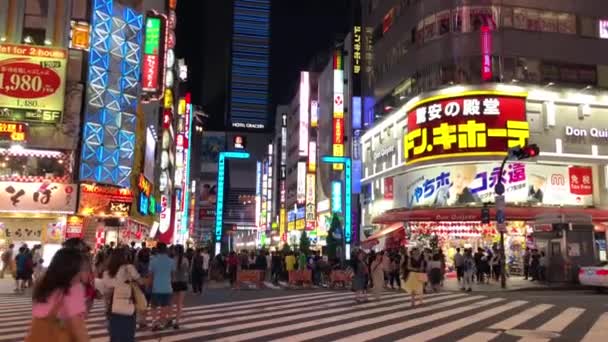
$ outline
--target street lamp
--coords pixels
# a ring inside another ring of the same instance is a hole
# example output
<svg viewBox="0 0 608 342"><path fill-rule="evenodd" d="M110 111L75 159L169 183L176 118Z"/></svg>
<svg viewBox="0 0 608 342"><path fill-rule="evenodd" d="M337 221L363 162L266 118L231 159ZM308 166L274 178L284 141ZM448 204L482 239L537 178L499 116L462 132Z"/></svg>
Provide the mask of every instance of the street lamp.
<svg viewBox="0 0 608 342"><path fill-rule="evenodd" d="M247 152L239 152L231 151L229 152L220 152L219 155L218 165L217 186L216 212L215 233L215 255L220 254L223 229L223 217L224 195L225 173L225 163L226 159L248 159L251 155Z"/></svg>
<svg viewBox="0 0 608 342"><path fill-rule="evenodd" d="M322 157L322 163L335 164L345 164L345 186L344 188L345 194L344 229L345 257L346 260L350 260L352 228L351 206L352 194L352 162L350 157L329 156Z"/></svg>

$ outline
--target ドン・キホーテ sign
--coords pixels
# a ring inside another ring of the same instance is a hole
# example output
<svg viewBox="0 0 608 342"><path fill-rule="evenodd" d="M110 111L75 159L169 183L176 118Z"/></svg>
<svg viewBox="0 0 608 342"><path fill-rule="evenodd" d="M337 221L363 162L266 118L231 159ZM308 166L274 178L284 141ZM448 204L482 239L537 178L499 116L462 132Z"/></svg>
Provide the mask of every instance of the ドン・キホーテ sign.
<svg viewBox="0 0 608 342"><path fill-rule="evenodd" d="M529 125L526 120L525 101L525 96L516 96L498 93L494 91L477 91L453 96L437 97L422 100L408 111L408 130L403 142L405 159L407 164L429 160L473 156L481 156L506 155L508 148L525 145L529 137Z"/></svg>

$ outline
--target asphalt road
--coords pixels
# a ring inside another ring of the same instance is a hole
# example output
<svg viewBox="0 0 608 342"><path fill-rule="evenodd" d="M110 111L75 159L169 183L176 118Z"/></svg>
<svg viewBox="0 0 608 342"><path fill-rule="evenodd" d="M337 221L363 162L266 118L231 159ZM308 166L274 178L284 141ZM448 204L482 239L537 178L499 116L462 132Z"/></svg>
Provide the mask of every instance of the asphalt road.
<svg viewBox="0 0 608 342"><path fill-rule="evenodd" d="M343 341L486 341L564 341L604 342L608 333L608 295L597 294L591 291L537 291L478 293L445 292L426 296L424 305L411 309L407 295L394 291L385 291L380 302L372 301L357 305L350 291L304 290L249 290L209 289L203 296L187 295L187 306L180 330L169 330L157 333L139 330L136 341ZM26 332L31 310L29 297L5 295L0 297L0 341L22 341ZM108 341L101 302L87 320L92 341Z"/></svg>

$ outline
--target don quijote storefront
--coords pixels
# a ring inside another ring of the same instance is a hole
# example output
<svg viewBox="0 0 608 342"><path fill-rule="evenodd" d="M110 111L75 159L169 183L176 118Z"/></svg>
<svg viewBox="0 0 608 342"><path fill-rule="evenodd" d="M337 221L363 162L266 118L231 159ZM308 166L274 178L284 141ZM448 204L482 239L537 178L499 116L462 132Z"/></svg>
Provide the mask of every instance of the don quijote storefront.
<svg viewBox="0 0 608 342"><path fill-rule="evenodd" d="M604 118L608 115L608 94L561 88L542 88L491 84L478 87L453 87L416 97L364 134L361 141L364 154L362 207L363 221L361 235L368 237L362 244L364 248L391 248L407 245L441 248L451 261L457 247L483 248L488 249L498 246L500 234L497 229L494 188L500 179L505 186L505 250L511 274L522 274L522 258L525 248L537 249L547 254L549 280L559 281L575 279L578 265L587 265L606 259L606 232L608 196L608 139L605 134L608 124ZM508 161L501 175L500 164L508 150L529 143L539 144L541 155L533 160ZM489 212L490 224L483 224L482 219Z"/></svg>

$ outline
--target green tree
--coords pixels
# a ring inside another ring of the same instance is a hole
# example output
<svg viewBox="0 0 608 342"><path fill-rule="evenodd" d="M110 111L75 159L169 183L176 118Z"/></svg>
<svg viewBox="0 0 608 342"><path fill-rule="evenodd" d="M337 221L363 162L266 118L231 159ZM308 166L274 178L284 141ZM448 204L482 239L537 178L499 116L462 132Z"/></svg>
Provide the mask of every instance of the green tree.
<svg viewBox="0 0 608 342"><path fill-rule="evenodd" d="M300 237L299 248L300 252L306 255L309 255L310 251L310 240L307 235L306 231L303 231Z"/></svg>
<svg viewBox="0 0 608 342"><path fill-rule="evenodd" d="M283 245L282 252L286 254L290 252L291 252L291 248L289 244L287 242Z"/></svg>
<svg viewBox="0 0 608 342"><path fill-rule="evenodd" d="M330 226L326 240L327 244L327 254L329 260L333 260L337 258L337 249L341 244L342 224L338 216L335 213L332 217ZM341 237L336 239L335 235L339 235Z"/></svg>

